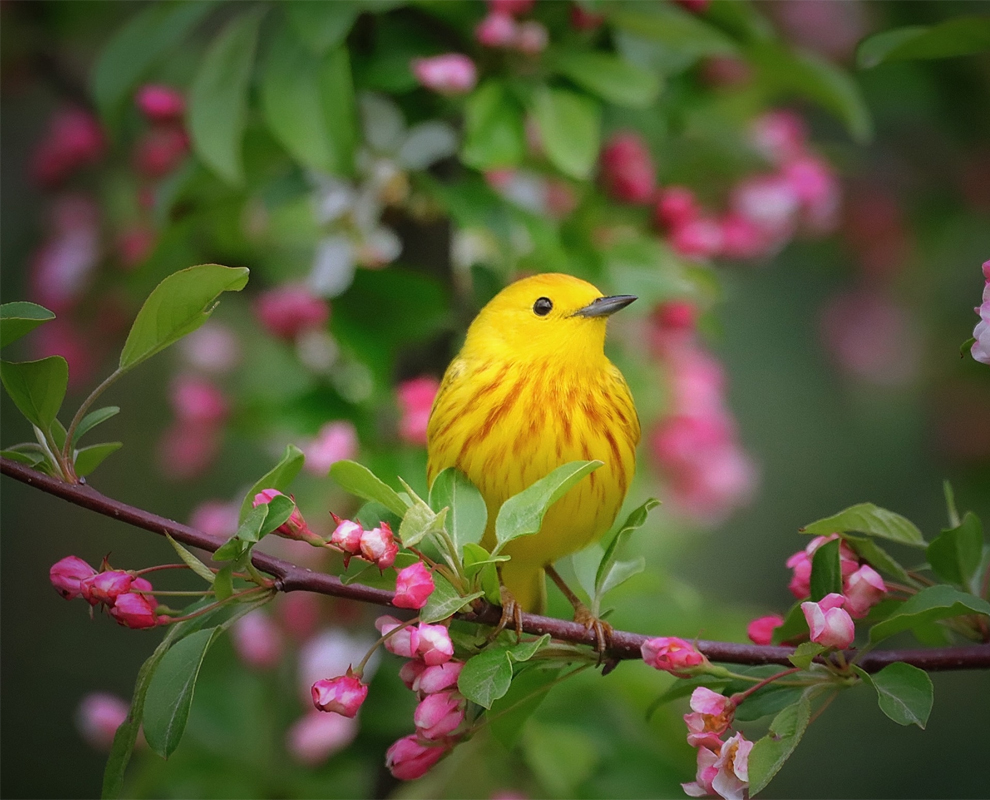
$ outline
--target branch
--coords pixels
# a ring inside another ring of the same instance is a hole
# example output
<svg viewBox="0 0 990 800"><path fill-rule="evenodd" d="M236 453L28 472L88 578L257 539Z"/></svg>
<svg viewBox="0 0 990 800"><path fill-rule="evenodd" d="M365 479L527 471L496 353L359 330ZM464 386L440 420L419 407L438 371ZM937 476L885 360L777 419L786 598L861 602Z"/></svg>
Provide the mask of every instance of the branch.
<svg viewBox="0 0 990 800"><path fill-rule="evenodd" d="M221 546L225 540L110 498L86 485L68 484L4 457L0 457L0 472L22 482L87 509L161 535L168 534L181 543L213 552ZM260 552L253 552L253 565L276 579L276 588L281 591L307 591L391 607L393 592L354 584L345 585L335 576L313 572ZM866 653L857 663L866 672L876 672L894 661L902 661L928 671L971 669L990 669L990 644L959 647L877 651ZM791 666L788 658L794 651L791 647L751 645L699 640L694 643L711 661L752 665L773 664ZM522 631L536 635L550 634L555 639L594 646L594 634L579 623L533 614L522 614ZM613 660L641 658L640 647L648 636L615 630L607 657ZM485 602L477 611L456 615L459 619L494 626L499 622L501 609ZM856 653L849 650L845 655L851 659Z"/></svg>

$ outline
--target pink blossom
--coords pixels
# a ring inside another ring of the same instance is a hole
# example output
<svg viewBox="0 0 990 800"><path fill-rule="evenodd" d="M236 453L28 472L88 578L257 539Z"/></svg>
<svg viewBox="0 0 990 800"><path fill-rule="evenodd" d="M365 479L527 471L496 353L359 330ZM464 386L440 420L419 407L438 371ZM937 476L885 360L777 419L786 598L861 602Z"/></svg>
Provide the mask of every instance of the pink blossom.
<svg viewBox="0 0 990 800"><path fill-rule="evenodd" d="M738 260L748 260L772 255L777 245L770 236L754 222L748 218L736 212L729 212L721 217L719 222L722 234L722 245L720 255L726 258Z"/></svg>
<svg viewBox="0 0 990 800"><path fill-rule="evenodd" d="M417 653L428 666L435 666L449 661L454 654L454 647L446 627L438 624L420 624L418 628L419 639Z"/></svg>
<svg viewBox="0 0 990 800"><path fill-rule="evenodd" d="M160 178L172 172L178 167L189 151L190 144L188 135L182 127L177 125L152 128L136 143L133 158L134 168L142 176L153 179Z"/></svg>
<svg viewBox="0 0 990 800"><path fill-rule="evenodd" d="M229 413L229 404L223 392L212 382L204 378L188 374L181 374L172 381L169 398L176 416L180 421L190 423L222 423Z"/></svg>
<svg viewBox="0 0 990 800"><path fill-rule="evenodd" d="M80 581L80 591L83 597L89 604L94 606L102 602L112 606L118 596L130 591L134 578L126 572L117 570L104 570Z"/></svg>
<svg viewBox="0 0 990 800"><path fill-rule="evenodd" d="M425 375L401 382L397 388L397 401L400 409L399 436L405 442L416 445L425 445L429 418L432 405L440 384L434 377Z"/></svg>
<svg viewBox="0 0 990 800"><path fill-rule="evenodd" d="M279 663L283 650L283 642L282 635L277 625L269 614L260 609L255 609L236 620L231 629L232 643L237 654L246 665L259 669L272 669Z"/></svg>
<svg viewBox="0 0 990 800"><path fill-rule="evenodd" d="M723 247L722 226L712 218L700 217L676 226L671 230L669 238L670 243L675 252L686 258L695 259L704 259L713 257L719 253Z"/></svg>
<svg viewBox="0 0 990 800"><path fill-rule="evenodd" d="M576 2L572 4L570 12L570 21L573 28L582 31L590 31L595 30L603 24L605 19L603 15L588 11L578 3Z"/></svg>
<svg viewBox="0 0 990 800"><path fill-rule="evenodd" d="M703 416L693 416L685 414L680 414L664 419L654 430L650 437L651 452L659 463L670 470L695 464L700 453L720 448L728 442L732 434L730 421L721 414L707 414Z"/></svg>
<svg viewBox="0 0 990 800"><path fill-rule="evenodd" d="M734 435L734 424L725 406L726 376L721 364L714 356L697 346L682 347L668 354L671 407L673 413L710 418L707 424L724 429L724 433ZM720 443L725 440L716 437L713 441Z"/></svg>
<svg viewBox="0 0 990 800"><path fill-rule="evenodd" d="M747 627L747 636L754 643L758 645L768 645L772 643L773 639L773 631L782 625L784 621L782 616L774 614L757 618L751 621Z"/></svg>
<svg viewBox="0 0 990 800"><path fill-rule="evenodd" d="M866 615L870 609L883 598L887 590L885 583L879 573L867 564L864 564L846 578L843 593L846 599L845 606L853 617L860 618Z"/></svg>
<svg viewBox="0 0 990 800"><path fill-rule="evenodd" d="M325 628L307 640L300 646L297 659L298 667L298 687L300 698L306 706L312 704L312 685L328 675L344 675L351 665L362 660L374 643L370 636L353 634L338 626ZM378 662L378 655L372 655L362 672L362 682L370 683ZM307 593L293 592L288 597ZM338 622L345 623L343 618Z"/></svg>
<svg viewBox="0 0 990 800"><path fill-rule="evenodd" d="M145 629L154 627L161 622L156 612L156 601L141 594L133 592L118 595L110 609L110 613L120 625L133 629Z"/></svg>
<svg viewBox="0 0 990 800"><path fill-rule="evenodd" d="M542 23L532 20L519 23L515 44L516 49L523 53L534 55L540 53L547 47L549 40L549 34L547 29Z"/></svg>
<svg viewBox="0 0 990 800"><path fill-rule="evenodd" d="M83 738L90 746L102 751L109 751L117 730L125 720L129 712L129 703L115 695L103 692L96 692L85 695L76 711L76 725Z"/></svg>
<svg viewBox="0 0 990 800"><path fill-rule="evenodd" d="M159 467L165 476L174 480L189 480L199 476L208 469L218 455L221 443L220 429L212 423L202 424L185 423L180 421L163 431L158 444L158 459Z"/></svg>
<svg viewBox="0 0 990 800"><path fill-rule="evenodd" d="M805 550L801 550L789 557L786 562L786 566L793 570L792 578L788 585L789 589L798 600L808 597L810 593L810 580L812 565L811 559Z"/></svg>
<svg viewBox="0 0 990 800"><path fill-rule="evenodd" d="M805 151L807 139L807 127L803 118L795 112L783 108L766 112L753 120L750 126L750 140L754 148L768 161L775 164L784 164L800 157Z"/></svg>
<svg viewBox="0 0 990 800"><path fill-rule="evenodd" d="M324 327L330 315L330 305L323 299L315 296L306 287L299 285L288 284L263 292L256 300L254 306L255 315L264 328L273 336L287 340L293 340L304 332Z"/></svg>
<svg viewBox="0 0 990 800"><path fill-rule="evenodd" d="M241 350L237 335L228 327L212 320L181 340L179 346L185 361L192 367L207 373L227 373L233 370L241 360Z"/></svg>
<svg viewBox="0 0 990 800"><path fill-rule="evenodd" d="M702 64L701 77L706 84L713 87L733 87L749 83L752 78L752 68L744 59L728 56L715 56L705 60Z"/></svg>
<svg viewBox="0 0 990 800"><path fill-rule="evenodd" d="M417 659L406 661L400 669L399 676L408 689L415 691L416 682L420 675L425 671L429 669L442 669L445 665L440 665L437 667L427 667L425 663ZM455 662L447 662L452 665Z"/></svg>
<svg viewBox="0 0 990 800"><path fill-rule="evenodd" d="M694 462L680 469L671 476L670 488L671 498L676 509L681 513L700 524L712 526L720 523L734 510L748 501L758 480L758 471L750 458L733 441L705 453Z"/></svg>
<svg viewBox="0 0 990 800"><path fill-rule="evenodd" d="M157 235L152 228L139 224L128 227L116 236L116 246L119 260L121 265L128 270L134 269L145 261L152 252L156 244Z"/></svg>
<svg viewBox="0 0 990 800"><path fill-rule="evenodd" d="M707 663L707 659L691 643L676 637L656 637L645 640L641 648L643 658L646 663L656 669L666 671L678 676L694 668Z"/></svg>
<svg viewBox="0 0 990 800"><path fill-rule="evenodd" d="M73 308L89 286L100 255L100 209L93 198L82 194L68 194L60 197L53 204L49 215L47 236L31 258L29 278L32 297L47 308L57 313Z"/></svg>
<svg viewBox="0 0 990 800"><path fill-rule="evenodd" d="M362 526L354 521L342 519L334 515L334 519L337 525L330 538L330 542L342 550L346 555L358 555L361 551L361 539L364 533Z"/></svg>
<svg viewBox="0 0 990 800"><path fill-rule="evenodd" d="M274 533L289 539L308 542L317 545L323 545L323 538L311 531L298 508L294 507L287 521L275 529ZM282 492L272 489L265 489L255 495L252 502L253 507L270 503L276 496L285 496Z"/></svg>
<svg viewBox="0 0 990 800"><path fill-rule="evenodd" d="M719 757L718 753L706 747L699 747L697 753L697 765L696 778L694 782L681 784L683 791L690 797L704 797L716 794L712 783L718 772L715 765Z"/></svg>
<svg viewBox="0 0 990 800"><path fill-rule="evenodd" d="M338 420L326 423L322 426L314 439L301 447L305 457L304 467L308 472L321 477L326 475L332 465L338 461L352 459L357 455L359 444L358 436L355 426L350 421Z"/></svg>
<svg viewBox="0 0 990 800"><path fill-rule="evenodd" d="M733 717L735 706L728 698L705 687L698 687L692 692L690 704L692 712L683 716L688 730L687 742L694 747L707 747L714 750L720 749L722 745L720 737L728 729Z"/></svg>
<svg viewBox="0 0 990 800"><path fill-rule="evenodd" d="M535 4L536 0L486 0L490 13L502 13L515 16L519 16L530 12Z"/></svg>
<svg viewBox="0 0 990 800"><path fill-rule="evenodd" d="M455 691L446 691L435 694L430 694L423 698L415 710L413 719L419 736L428 740L434 740L442 738L450 734L463 722L465 715L464 707L465 703L464 697Z"/></svg>
<svg viewBox="0 0 990 800"><path fill-rule="evenodd" d="M676 353L687 351L694 339L697 310L692 303L681 300L672 300L656 305L649 318L650 323L648 331L651 350L661 356L672 356Z"/></svg>
<svg viewBox="0 0 990 800"><path fill-rule="evenodd" d="M392 602L396 607L414 609L422 609L435 588L432 575L422 562L417 562L401 570L397 574L395 595Z"/></svg>
<svg viewBox="0 0 990 800"><path fill-rule="evenodd" d="M337 714L326 714L312 710L296 721L288 730L286 736L286 749L295 762L311 767L319 766L331 756L347 747L354 739L358 733L359 725L357 721Z"/></svg>
<svg viewBox="0 0 990 800"><path fill-rule="evenodd" d="M348 670L347 675L316 681L313 685L311 691L314 705L320 711L337 713L350 718L355 717L360 707L366 699L368 692L368 686L364 684Z"/></svg>
<svg viewBox="0 0 990 800"><path fill-rule="evenodd" d="M68 601L81 595L81 582L86 579L96 574L96 570L85 561L75 556L68 556L61 559L50 568L50 580L59 595Z"/></svg>
<svg viewBox="0 0 990 800"><path fill-rule="evenodd" d="M736 734L722 744L718 758L713 765L717 772L712 781L712 787L715 793L726 800L744 800L748 786L748 760L753 744L741 734Z"/></svg>
<svg viewBox="0 0 990 800"><path fill-rule="evenodd" d="M459 676L464 666L464 662L454 661L448 662L432 666L427 666L419 671L415 676L409 688L423 695L434 694L456 687ZM418 662L407 662L413 664Z"/></svg>
<svg viewBox="0 0 990 800"><path fill-rule="evenodd" d="M375 623L376 627L383 636L397 631L384 641L384 645L387 650L403 658L416 658L419 653L420 645L420 629L415 626L406 626L399 629L402 624L399 619L386 615L377 619Z"/></svg>
<svg viewBox="0 0 990 800"><path fill-rule="evenodd" d="M475 29L475 37L480 44L487 47L500 48L510 48L515 44L517 36L517 23L511 15L501 12L490 12Z"/></svg>
<svg viewBox="0 0 990 800"><path fill-rule="evenodd" d="M79 168L97 162L104 153L106 142L103 132L96 118L88 112L78 108L70 107L59 110L50 120L46 131L31 156L30 171L33 179L42 187L50 188L62 183Z"/></svg>
<svg viewBox="0 0 990 800"><path fill-rule="evenodd" d="M730 201L732 211L756 225L766 236L776 242L782 242L792 235L800 205L800 201L790 182L781 175L760 175L745 179L733 189Z"/></svg>
<svg viewBox="0 0 990 800"><path fill-rule="evenodd" d="M167 85L155 84L146 84L137 91L135 98L136 105L149 121L156 122L167 122L181 118L185 110L185 100L181 92Z"/></svg>
<svg viewBox="0 0 990 800"><path fill-rule="evenodd" d="M654 217L658 226L662 228L673 228L685 225L695 220L700 216L701 210L693 191L685 187L679 186L671 186L660 190L654 211Z"/></svg>
<svg viewBox="0 0 990 800"><path fill-rule="evenodd" d="M449 751L449 747L441 744L427 744L415 735L409 735L395 742L388 750L386 754L386 766L394 777L401 780L412 780L422 777L439 760Z"/></svg>
<svg viewBox="0 0 990 800"><path fill-rule="evenodd" d="M627 131L614 134L606 143L601 155L601 164L603 181L609 194L620 201L634 203L648 203L653 197L656 185L655 170L651 155L644 140L636 133Z"/></svg>
<svg viewBox="0 0 990 800"><path fill-rule="evenodd" d="M837 179L830 165L822 159L811 155L803 155L785 165L782 169L783 176L790 184L800 203L802 220L809 229L816 233L825 233L834 230L839 220L839 214L841 190Z"/></svg>
<svg viewBox="0 0 990 800"><path fill-rule="evenodd" d="M976 313L980 316L980 321L975 327L973 333L974 342L970 350L972 356L976 361L990 365L990 259L982 264L983 275L986 281L983 292L981 305L975 308Z"/></svg>
<svg viewBox="0 0 990 800"><path fill-rule="evenodd" d="M432 57L412 59L411 66L414 75L421 85L428 89L447 95L465 94L473 89L477 81L477 70L473 61L467 56L457 53L448 53Z"/></svg>
<svg viewBox="0 0 990 800"><path fill-rule="evenodd" d="M194 509L189 521L190 526L205 533L226 538L233 536L236 532L238 526L239 510L239 503L210 500L202 503Z"/></svg>
<svg viewBox="0 0 990 800"><path fill-rule="evenodd" d="M854 624L848 612L841 607L846 600L841 594L831 593L818 602L805 602L800 605L809 626L811 641L828 647L847 648L855 638Z"/></svg>
<svg viewBox="0 0 990 800"><path fill-rule="evenodd" d="M360 541L361 557L376 564L381 570L392 566L398 553L398 546L394 540L394 536L388 523L382 521L379 526L370 530L363 531Z"/></svg>
<svg viewBox="0 0 990 800"><path fill-rule="evenodd" d="M578 204L578 199L570 185L563 181L550 179L545 182L545 203L547 212L552 218L560 220L568 217Z"/></svg>
<svg viewBox="0 0 990 800"><path fill-rule="evenodd" d="M871 29L868 9L857 3L833 2L833 0L802 0L797 3L781 3L772 5L772 13L786 38L798 46L815 51L832 60L845 60L851 57L857 44Z"/></svg>

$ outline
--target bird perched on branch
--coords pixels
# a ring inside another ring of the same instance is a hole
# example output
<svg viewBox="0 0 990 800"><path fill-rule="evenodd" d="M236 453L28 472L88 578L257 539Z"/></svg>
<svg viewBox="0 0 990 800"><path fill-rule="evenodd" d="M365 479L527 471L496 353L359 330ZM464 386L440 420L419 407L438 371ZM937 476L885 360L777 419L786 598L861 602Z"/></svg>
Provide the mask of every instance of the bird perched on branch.
<svg viewBox="0 0 990 800"><path fill-rule="evenodd" d="M607 319L637 298L626 295L607 297L588 282L563 274L539 274L508 285L480 311L468 330L463 348L447 369L432 408L428 429L428 481L450 466L458 467L482 493L488 509L488 524L482 544L490 550L495 543L494 523L501 504L566 462L599 459L604 465L583 479L548 509L539 533L509 542L504 552L512 557L502 565L501 578L513 601L525 611L543 611L546 598L544 574L547 569L575 606L577 620L596 625L602 647L601 628L552 570L553 562L599 539L613 524L633 476L640 426L631 394L621 373L604 355Z"/></svg>

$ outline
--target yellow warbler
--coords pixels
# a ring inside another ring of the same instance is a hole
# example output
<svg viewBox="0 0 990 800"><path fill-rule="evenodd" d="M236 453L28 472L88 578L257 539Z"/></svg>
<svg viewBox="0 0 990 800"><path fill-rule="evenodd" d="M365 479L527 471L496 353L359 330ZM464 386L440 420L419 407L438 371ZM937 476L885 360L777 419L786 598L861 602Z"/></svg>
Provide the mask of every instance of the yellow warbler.
<svg viewBox="0 0 990 800"><path fill-rule="evenodd" d="M512 558L503 565L502 580L518 605L529 612L542 610L545 600L544 568L593 542L609 529L619 510L633 476L640 426L630 391L621 373L604 355L607 317L637 299L631 296L604 297L592 284L565 274L540 274L520 280L506 287L482 309L469 328L463 348L446 371L431 412L428 428L428 478L430 485L443 468L457 466L483 494L488 510L488 524L482 544L490 549L494 544L494 521L502 503L561 465L574 460L601 460L605 464L573 487L548 510L539 533L510 542L504 552Z"/></svg>

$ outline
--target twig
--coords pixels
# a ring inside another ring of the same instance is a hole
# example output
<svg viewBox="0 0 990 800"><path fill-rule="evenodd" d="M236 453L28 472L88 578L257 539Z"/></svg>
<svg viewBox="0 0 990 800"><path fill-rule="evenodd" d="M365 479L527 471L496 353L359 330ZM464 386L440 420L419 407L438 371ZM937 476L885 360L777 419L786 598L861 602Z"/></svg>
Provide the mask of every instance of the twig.
<svg viewBox="0 0 990 800"><path fill-rule="evenodd" d="M0 457L1 473L79 506L160 535L168 534L181 543L213 552L221 546L225 540L105 496L87 485L68 484L4 457ZM260 552L254 552L252 561L255 567L275 578L275 588L280 591L307 591L391 607L393 592L355 584L343 584L337 577L312 571ZM969 646L904 650L872 651L862 656L856 665L868 672L876 672L893 662L902 661L929 671L972 669L990 669L990 644ZM763 646L700 640L694 643L711 661L752 665L773 664L791 666L788 657L794 653L793 647ZM550 634L553 638L579 644L595 646L595 635L580 623L523 613L521 630L534 635ZM614 631L606 657L617 660L641 658L640 648L647 636L630 632ZM493 626L498 624L501 612L499 607L485 603L477 611L456 615L461 619ZM855 652L849 651L848 658L855 658Z"/></svg>

